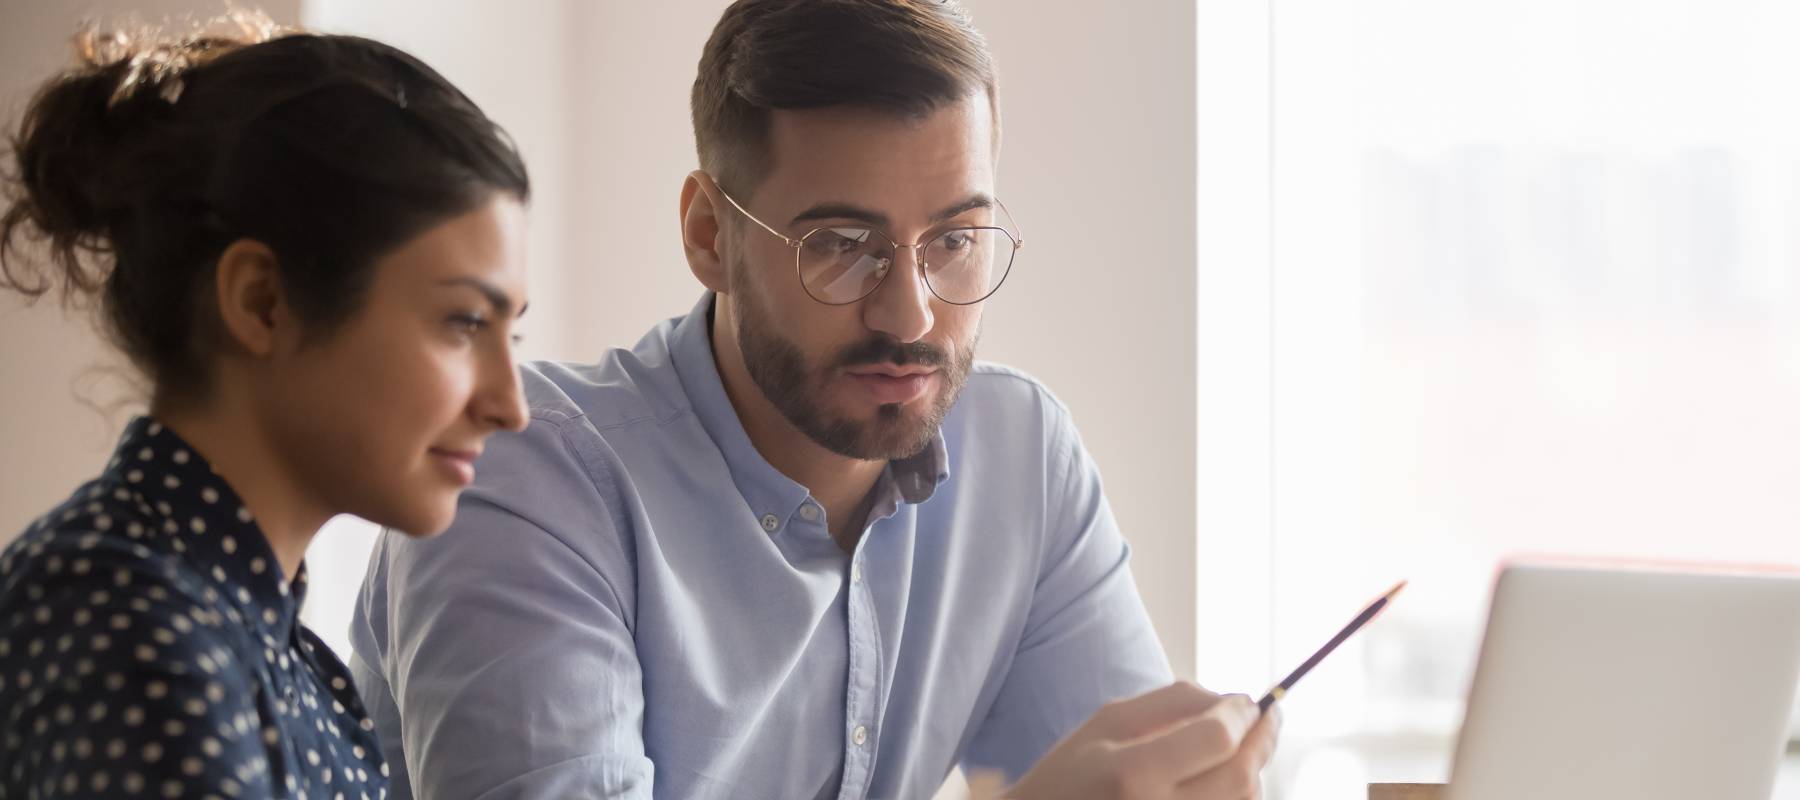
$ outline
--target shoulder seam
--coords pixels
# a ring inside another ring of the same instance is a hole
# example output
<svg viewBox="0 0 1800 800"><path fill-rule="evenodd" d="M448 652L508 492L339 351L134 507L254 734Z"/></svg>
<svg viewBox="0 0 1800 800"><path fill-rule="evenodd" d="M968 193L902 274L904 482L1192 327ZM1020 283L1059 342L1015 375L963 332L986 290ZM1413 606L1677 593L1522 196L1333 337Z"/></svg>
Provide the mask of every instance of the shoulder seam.
<svg viewBox="0 0 1800 800"><path fill-rule="evenodd" d="M616 533L622 537L626 532L617 528L619 508L607 496L596 473L605 470L592 462L580 448L570 441L570 433L565 424L585 417L584 413L579 417L545 421L555 429L557 442L569 456L581 465L584 475L595 491L597 497L607 510ZM542 531L589 567L612 595L615 603L622 613L628 608L614 583L599 566L585 556L560 535L520 515L523 520ZM627 627L635 634L635 602L631 607L633 619L626 620Z"/></svg>
<svg viewBox="0 0 1800 800"><path fill-rule="evenodd" d="M659 427L666 425L684 416L691 414L691 406L683 405L677 406L662 414L649 414L636 416L595 426L595 432L606 432L646 422L650 422Z"/></svg>
<svg viewBox="0 0 1800 800"><path fill-rule="evenodd" d="M1021 383L1032 390L1035 394L1066 415L1070 414L1068 406L1041 381L1029 374L1012 367L991 362L976 362L971 371L971 375L991 376L997 378L1007 379Z"/></svg>

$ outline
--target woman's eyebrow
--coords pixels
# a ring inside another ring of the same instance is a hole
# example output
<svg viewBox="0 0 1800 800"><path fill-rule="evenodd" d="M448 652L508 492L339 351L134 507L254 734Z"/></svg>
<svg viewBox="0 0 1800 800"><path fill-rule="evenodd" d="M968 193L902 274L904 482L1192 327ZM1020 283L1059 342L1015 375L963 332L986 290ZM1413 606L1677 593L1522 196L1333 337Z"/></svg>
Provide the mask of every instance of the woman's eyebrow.
<svg viewBox="0 0 1800 800"><path fill-rule="evenodd" d="M438 285L447 286L465 286L474 289L483 295L493 308L496 314L502 316L512 314L513 302L507 294L492 283L477 278L465 276L440 280ZM518 308L515 316L522 316L529 307L529 301Z"/></svg>

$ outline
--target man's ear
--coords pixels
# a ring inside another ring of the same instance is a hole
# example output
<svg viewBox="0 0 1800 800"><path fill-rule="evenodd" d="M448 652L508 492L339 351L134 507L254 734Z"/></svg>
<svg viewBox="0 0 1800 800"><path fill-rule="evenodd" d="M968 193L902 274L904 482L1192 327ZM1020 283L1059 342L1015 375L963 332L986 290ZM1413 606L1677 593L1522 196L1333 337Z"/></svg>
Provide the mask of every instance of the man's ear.
<svg viewBox="0 0 1800 800"><path fill-rule="evenodd" d="M227 344L256 359L266 358L275 351L284 328L292 325L293 319L282 288L279 264L274 252L265 244L251 239L240 239L228 245L217 261L215 273L215 297Z"/></svg>
<svg viewBox="0 0 1800 800"><path fill-rule="evenodd" d="M722 230L720 211L723 199L717 196L718 188L711 178L703 171L696 170L687 176L680 195L680 216L683 248L692 272L703 285L716 293L728 293L730 284L725 258L720 248Z"/></svg>

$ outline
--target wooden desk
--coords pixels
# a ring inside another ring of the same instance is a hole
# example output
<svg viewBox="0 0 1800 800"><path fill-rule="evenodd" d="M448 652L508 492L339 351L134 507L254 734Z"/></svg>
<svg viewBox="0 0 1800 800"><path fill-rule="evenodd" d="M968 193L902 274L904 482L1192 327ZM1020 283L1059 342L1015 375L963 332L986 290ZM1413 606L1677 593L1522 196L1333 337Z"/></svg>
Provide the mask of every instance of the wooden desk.
<svg viewBox="0 0 1800 800"><path fill-rule="evenodd" d="M1378 783L1368 785L1368 800L1440 800L1443 794L1443 784L1411 784Z"/></svg>

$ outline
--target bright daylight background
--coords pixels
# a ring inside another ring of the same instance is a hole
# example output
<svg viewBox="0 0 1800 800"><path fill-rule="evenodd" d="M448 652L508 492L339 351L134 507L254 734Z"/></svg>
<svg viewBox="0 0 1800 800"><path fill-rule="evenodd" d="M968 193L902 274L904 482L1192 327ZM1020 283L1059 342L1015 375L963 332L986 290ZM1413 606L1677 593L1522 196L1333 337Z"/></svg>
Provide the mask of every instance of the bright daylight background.
<svg viewBox="0 0 1800 800"><path fill-rule="evenodd" d="M1289 699L1281 755L1269 774L1270 796L1287 800L1361 799L1366 781L1444 781L1496 564L1509 553L1564 553L1800 564L1800 139L1800 8L1750 0L1522 0L1503 4L1448 0L1261 0L1203 4L1199 17L1199 374L1200 672L1277 676L1310 653L1370 597L1403 576L1412 584L1389 614L1313 674ZM1224 642L1209 654L1206 624L1227 591L1260 597L1233 642L1263 641L1269 657ZM1208 542L1231 536L1248 573L1207 569ZM1800 798L1800 767L1790 758L1776 796Z"/></svg>
<svg viewBox="0 0 1800 800"><path fill-rule="evenodd" d="M1800 247L1800 6L1751 0L1361 0L1211 0L1090 4L968 0L1002 63L1006 136L1001 190L1032 246L989 312L983 355L1039 374L1074 410L1136 552L1137 577L1178 673L1226 690L1258 691L1307 654L1367 598L1402 576L1413 584L1389 614L1314 673L1290 698L1282 752L1268 774L1269 796L1283 800L1362 798L1366 781L1443 780L1495 564L1508 553L1549 552L1800 563ZM269 0L277 19L383 38L417 53L465 88L517 137L533 169L531 356L588 360L690 306L697 294L675 243L675 190L693 162L685 99L695 60L723 2ZM84 408L119 395L102 349L81 321L0 299L0 531L13 532L99 467L124 411ZM85 13L216 11L219 5L178 0L0 0L0 100L10 121L36 81L66 61L66 36ZM340 647L370 532L347 518L317 539L308 620ZM1800 799L1800 766L1788 767L1778 796Z"/></svg>

